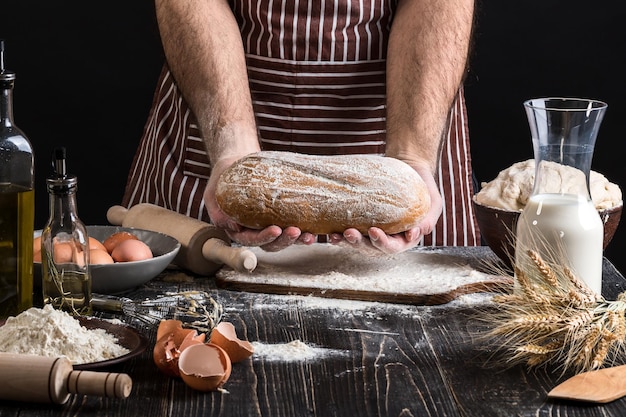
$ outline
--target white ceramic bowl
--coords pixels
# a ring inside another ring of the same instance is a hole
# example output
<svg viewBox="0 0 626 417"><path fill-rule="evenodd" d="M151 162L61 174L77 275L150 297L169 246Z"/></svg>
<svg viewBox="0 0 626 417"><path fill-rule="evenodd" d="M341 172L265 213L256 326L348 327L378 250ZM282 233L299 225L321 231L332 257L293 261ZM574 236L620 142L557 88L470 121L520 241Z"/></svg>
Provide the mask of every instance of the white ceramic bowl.
<svg viewBox="0 0 626 417"><path fill-rule="evenodd" d="M161 273L173 260L182 246L175 238L161 233L140 229L115 226L87 226L88 235L102 241L114 233L122 231L127 231L135 235L150 247L154 257L146 260L129 262L120 262L112 264L91 265L92 285L92 292L103 294L117 294L129 291L146 283ZM41 289L41 262L34 262L35 280L35 289Z"/></svg>

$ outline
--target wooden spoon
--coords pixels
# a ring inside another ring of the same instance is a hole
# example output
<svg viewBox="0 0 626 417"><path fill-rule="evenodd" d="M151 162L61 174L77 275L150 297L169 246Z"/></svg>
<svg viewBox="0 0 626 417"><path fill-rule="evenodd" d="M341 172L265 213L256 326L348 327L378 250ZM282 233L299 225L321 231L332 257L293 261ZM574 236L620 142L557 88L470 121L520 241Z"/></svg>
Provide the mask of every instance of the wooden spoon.
<svg viewBox="0 0 626 417"><path fill-rule="evenodd" d="M581 373L570 378L557 386L548 393L548 398L554 398L570 400L583 401L595 403L607 403L613 401L626 395L626 365L606 368L598 370Z"/></svg>

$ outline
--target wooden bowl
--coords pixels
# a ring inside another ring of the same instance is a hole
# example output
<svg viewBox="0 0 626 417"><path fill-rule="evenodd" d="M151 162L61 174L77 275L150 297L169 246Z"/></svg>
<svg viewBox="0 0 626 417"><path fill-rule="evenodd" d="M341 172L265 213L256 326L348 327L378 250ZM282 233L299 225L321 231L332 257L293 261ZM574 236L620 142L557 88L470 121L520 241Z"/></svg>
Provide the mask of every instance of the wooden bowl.
<svg viewBox="0 0 626 417"><path fill-rule="evenodd" d="M473 204L477 221L482 238L495 254L503 261L505 266L512 269L512 260L514 256L515 240L515 232L520 212L482 205L473 200ZM604 230L603 249L606 249L613 237L619 224L622 212L623 205L608 209L598 210L602 221L604 225Z"/></svg>

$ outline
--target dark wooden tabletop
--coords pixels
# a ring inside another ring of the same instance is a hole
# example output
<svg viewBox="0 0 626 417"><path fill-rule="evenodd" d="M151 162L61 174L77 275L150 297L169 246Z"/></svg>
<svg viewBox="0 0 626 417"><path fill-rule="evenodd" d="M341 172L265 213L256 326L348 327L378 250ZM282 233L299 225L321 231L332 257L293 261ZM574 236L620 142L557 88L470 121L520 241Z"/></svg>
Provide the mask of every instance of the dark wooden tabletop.
<svg viewBox="0 0 626 417"><path fill-rule="evenodd" d="M151 346L141 355L105 370L130 374L133 381L132 394L124 400L73 395L65 405L34 404L0 401L0 417L61 416L113 416L117 417L160 416L321 416L395 416L399 417L436 416L624 416L626 398L602 405L592 405L547 399L547 392L567 377L548 369L530 370L520 366L509 369L488 366L490 353L479 340L483 326L477 315L479 307L489 303L489 295L468 295L441 306L421 306L227 291L216 288L213 279L168 271L146 285L125 295L137 300L158 296L171 291L201 290L210 292L224 307L224 320L233 323L240 338L259 343L263 352L281 353L280 346L298 340L308 347L310 356L300 355L285 356L256 353L250 358L233 365L231 376L221 391L205 393L188 388L182 380L168 377L159 372L152 360L152 351L156 330L127 317L117 316L138 328L148 336ZM623 276L605 258L604 269L604 296L613 300L626 286ZM473 256L493 256L487 247L449 250L462 250Z"/></svg>

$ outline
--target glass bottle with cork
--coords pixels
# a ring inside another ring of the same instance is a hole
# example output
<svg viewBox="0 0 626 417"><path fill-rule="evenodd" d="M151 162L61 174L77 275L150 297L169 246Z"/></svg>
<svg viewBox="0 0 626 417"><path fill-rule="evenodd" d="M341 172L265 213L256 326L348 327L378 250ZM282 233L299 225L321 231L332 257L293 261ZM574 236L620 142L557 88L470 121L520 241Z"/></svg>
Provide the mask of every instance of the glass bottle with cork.
<svg viewBox="0 0 626 417"><path fill-rule="evenodd" d="M77 215L76 193L77 189L77 177L66 173L66 149L61 147L54 150L53 161L54 174L47 179L47 188L49 195L49 203L50 216L42 232L42 283L44 304L50 304L54 307L68 312L73 315L92 315L91 294L91 278L89 266L89 239L87 229Z"/></svg>
<svg viewBox="0 0 626 417"><path fill-rule="evenodd" d="M6 70L4 64L4 41L0 39L0 320L19 313L33 306L33 251L34 229L34 158L31 144L23 132L13 122L13 89L16 76L14 72Z"/></svg>

